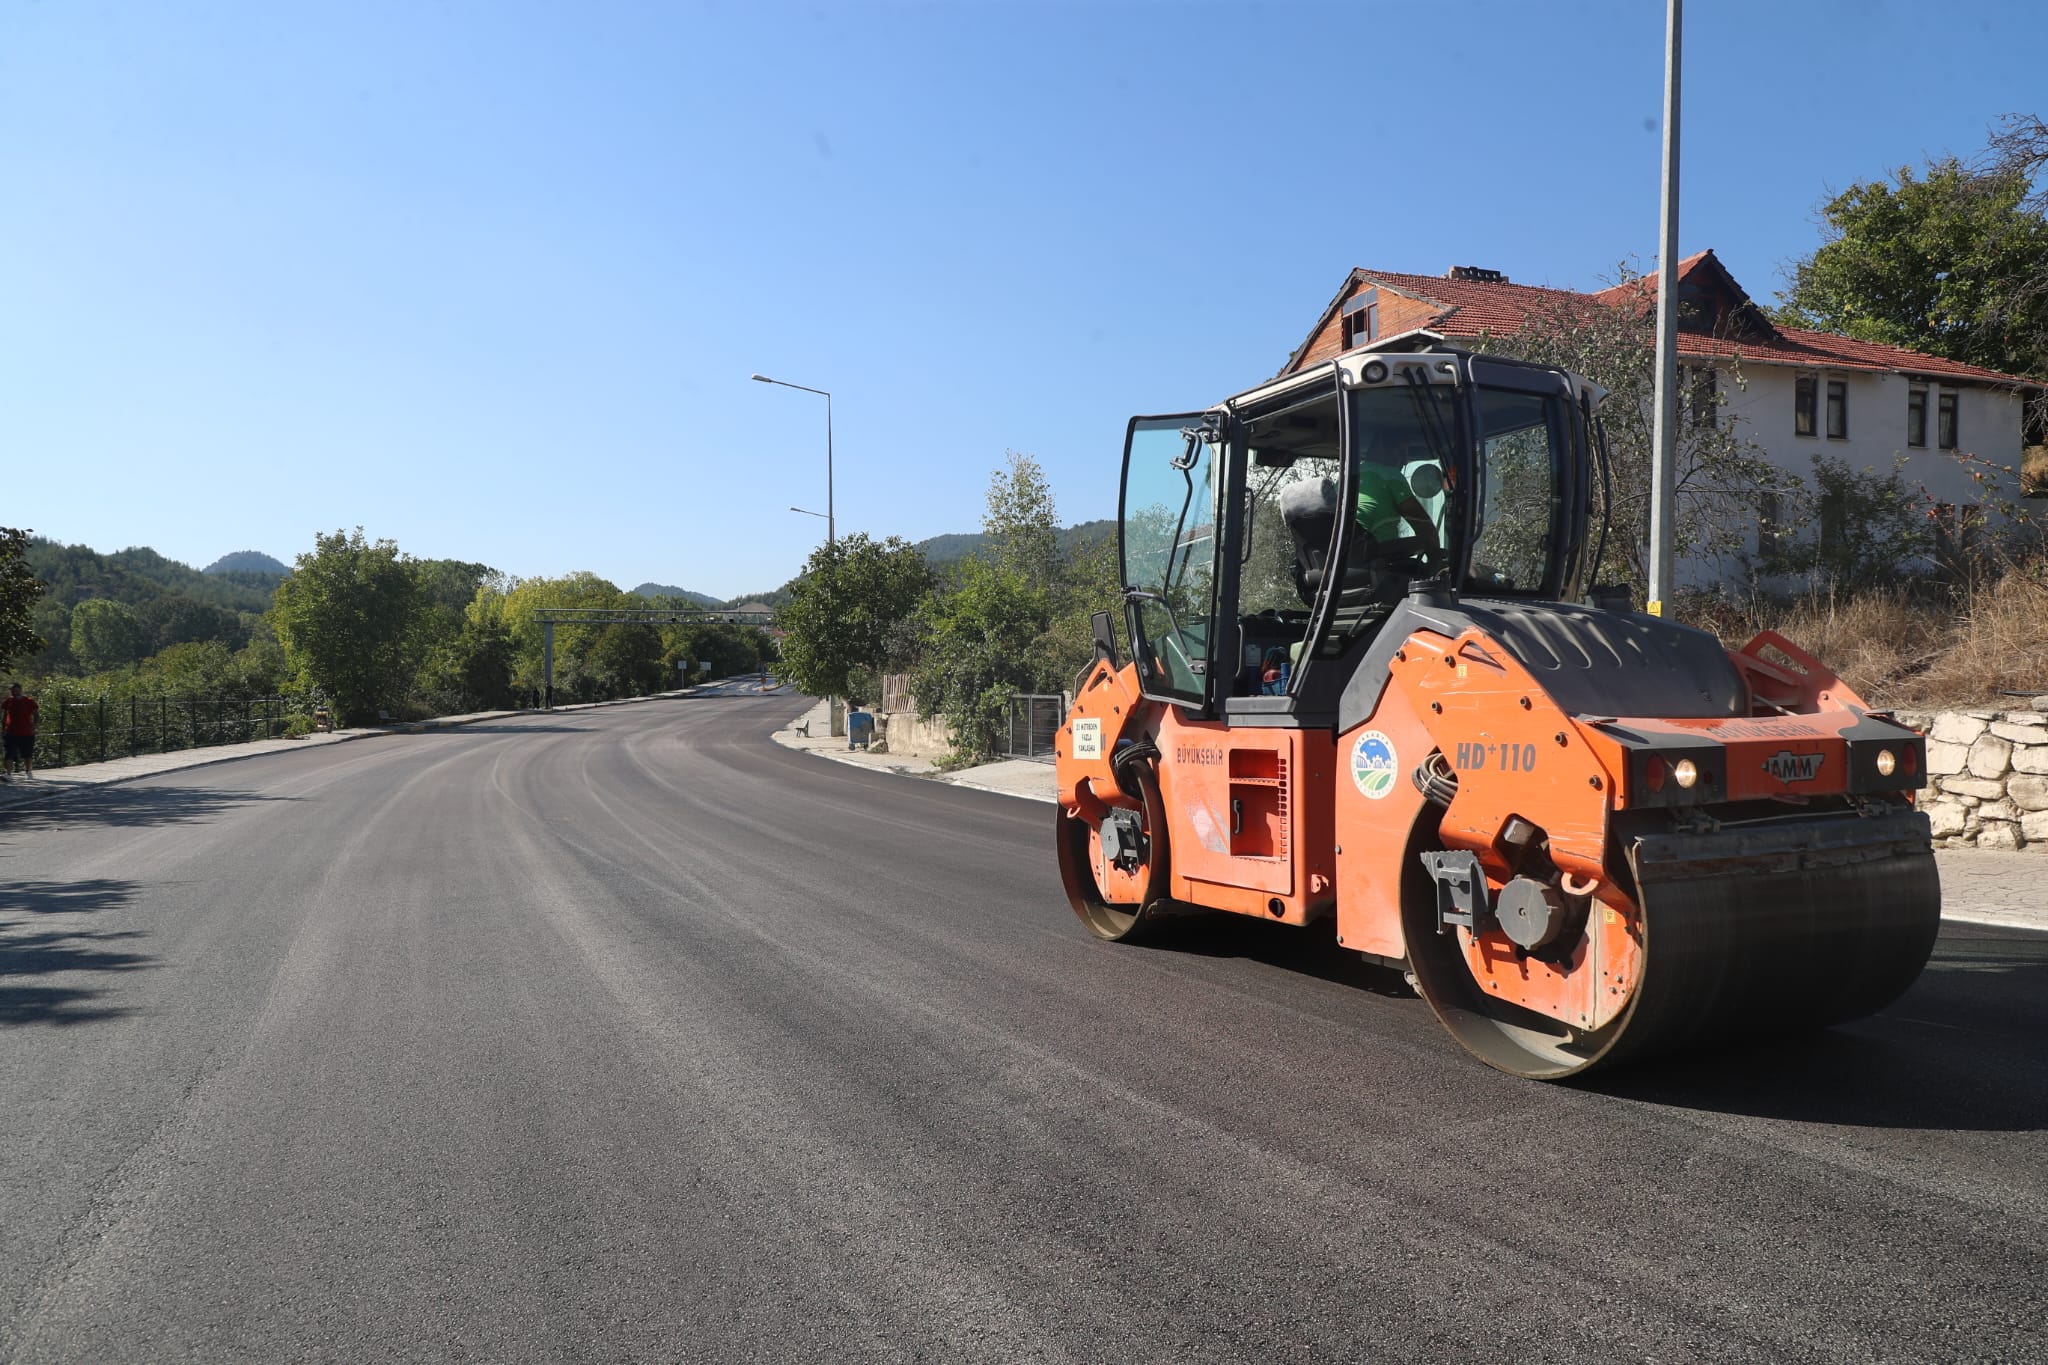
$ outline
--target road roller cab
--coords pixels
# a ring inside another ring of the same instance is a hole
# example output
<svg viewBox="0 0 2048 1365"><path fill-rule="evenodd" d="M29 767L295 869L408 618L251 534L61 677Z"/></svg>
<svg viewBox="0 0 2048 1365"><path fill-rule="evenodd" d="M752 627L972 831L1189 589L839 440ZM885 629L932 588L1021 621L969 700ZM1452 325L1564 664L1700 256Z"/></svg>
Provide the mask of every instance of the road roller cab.
<svg viewBox="0 0 2048 1365"><path fill-rule="evenodd" d="M1920 737L1870 709L1818 660L1773 634L1731 653L1709 634L1627 610L1625 595L1581 588L1604 548L1605 466L1595 385L1560 370L1438 347L1352 354L1197 413L1132 419L1127 436L1120 520L1128 663L1105 616L1097 621L1097 655L1059 737L1058 854L1069 899L1090 930L1110 940L1142 936L1195 909L1237 913L1302 926L1333 916L1339 944L1406 971L1459 1042L1503 1070L1546 1079L1709 1039L1848 1018L1881 1007L1913 981L1931 949L1939 908L1926 822L1909 804L1925 759Z"/></svg>

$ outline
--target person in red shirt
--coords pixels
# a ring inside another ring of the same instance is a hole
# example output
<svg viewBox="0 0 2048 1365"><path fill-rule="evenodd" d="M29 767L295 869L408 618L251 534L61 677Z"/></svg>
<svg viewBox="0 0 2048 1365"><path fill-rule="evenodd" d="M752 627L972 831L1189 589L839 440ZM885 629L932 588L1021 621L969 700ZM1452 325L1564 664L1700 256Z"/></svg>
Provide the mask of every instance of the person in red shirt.
<svg viewBox="0 0 2048 1365"><path fill-rule="evenodd" d="M24 695L21 685L17 682L11 686L9 695L0 702L0 745L4 745L5 770L10 779L18 760L26 777L33 777L33 751L38 703L34 698Z"/></svg>

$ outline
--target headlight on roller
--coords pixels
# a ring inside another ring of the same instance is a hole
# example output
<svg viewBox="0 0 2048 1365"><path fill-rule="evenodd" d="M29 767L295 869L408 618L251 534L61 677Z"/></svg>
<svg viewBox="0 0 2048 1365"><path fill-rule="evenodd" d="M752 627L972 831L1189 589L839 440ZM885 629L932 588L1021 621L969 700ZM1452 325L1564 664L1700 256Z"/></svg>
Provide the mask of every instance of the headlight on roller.
<svg viewBox="0 0 2048 1365"><path fill-rule="evenodd" d="M1698 780L1698 768L1691 759L1681 759L1672 768L1672 778L1680 788L1691 789Z"/></svg>
<svg viewBox="0 0 2048 1365"><path fill-rule="evenodd" d="M1887 748L1879 751L1875 758L1875 768L1879 775L1885 777L1891 777L1897 769L1898 763L1897 757L1892 750Z"/></svg>

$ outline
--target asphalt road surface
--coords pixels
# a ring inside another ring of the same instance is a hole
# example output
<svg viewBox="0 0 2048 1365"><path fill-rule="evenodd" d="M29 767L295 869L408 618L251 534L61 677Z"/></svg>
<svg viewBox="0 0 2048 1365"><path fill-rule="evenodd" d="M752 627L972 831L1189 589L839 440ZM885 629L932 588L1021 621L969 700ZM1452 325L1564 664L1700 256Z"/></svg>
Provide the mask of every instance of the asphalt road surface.
<svg viewBox="0 0 2048 1365"><path fill-rule="evenodd" d="M1102 945L1086 937L1059 894L1045 805L858 770L774 748L765 733L802 703L771 697L675 701L371 740L169 775L9 813L0 829L0 1358L13 1360L924 1361L2037 1361L2048 1359L2048 937L1951 926L1921 984L1881 1017L1777 1048L1656 1068L1583 1089L1514 1081L1468 1061L1397 979L1267 925L1219 925L1171 951Z"/></svg>

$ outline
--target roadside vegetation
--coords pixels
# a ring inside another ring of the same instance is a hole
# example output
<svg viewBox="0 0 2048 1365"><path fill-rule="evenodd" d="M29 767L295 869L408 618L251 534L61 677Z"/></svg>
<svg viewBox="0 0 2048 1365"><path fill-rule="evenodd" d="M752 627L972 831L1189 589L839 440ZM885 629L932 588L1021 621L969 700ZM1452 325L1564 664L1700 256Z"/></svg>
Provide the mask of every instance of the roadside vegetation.
<svg viewBox="0 0 2048 1365"><path fill-rule="evenodd" d="M543 630L535 615L549 607L695 607L690 601L635 595L587 572L554 579L514 579L482 564L410 557L389 540L371 540L359 529L320 535L289 573L200 573L143 549L107 555L0 530L0 665L17 664L31 691L104 702L117 713L161 704L166 697L203 698L215 706L283 696L306 713L324 702L342 725L537 703L543 683ZM757 669L773 654L766 633L756 628L690 623L677 625L557 626L554 699L576 701L645 694L703 674L718 676Z"/></svg>
<svg viewBox="0 0 2048 1365"><path fill-rule="evenodd" d="M1091 655L1089 615L1101 609L1119 613L1113 524L1096 522L1093 536L1062 535L1052 491L1035 459L1012 451L991 477L981 535L961 557L934 566L918 548L896 538L878 543L857 535L814 551L777 620L784 630L781 671L806 693L878 702L885 674L907 674L920 713L947 721L959 761L981 760L999 751L1012 693L1057 693L1069 688Z"/></svg>

